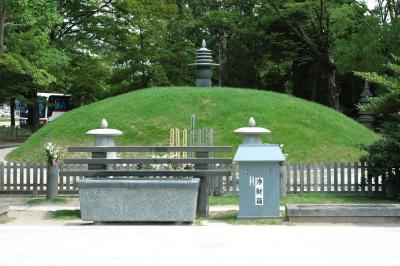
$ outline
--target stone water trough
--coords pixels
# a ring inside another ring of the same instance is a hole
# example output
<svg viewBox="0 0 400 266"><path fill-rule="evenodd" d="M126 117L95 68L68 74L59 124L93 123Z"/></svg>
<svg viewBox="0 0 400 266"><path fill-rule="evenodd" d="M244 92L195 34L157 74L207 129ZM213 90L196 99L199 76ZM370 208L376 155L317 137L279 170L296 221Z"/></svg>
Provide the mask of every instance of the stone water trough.
<svg viewBox="0 0 400 266"><path fill-rule="evenodd" d="M196 208L198 189L200 182L198 178L188 179L116 179L94 178L87 178L76 181L79 189L79 193L81 213L81 218L85 220L111 222L118 221L128 221L141 222L145 221L162 222L193 222L196 217Z"/></svg>
<svg viewBox="0 0 400 266"><path fill-rule="evenodd" d="M81 176L85 177L76 182L79 192L81 218L85 220L101 222L194 222L196 214L207 215L208 209L205 177L212 175L220 176L230 174L231 170L208 170L208 163L225 162L231 162L231 158L206 158L204 153L219 151L230 151L230 147L172 147L116 146L113 137L122 135L122 131L107 128L109 124L104 119L101 123L101 128L88 131L87 135L94 136L96 140L94 147L69 147L68 152L91 152L91 158L87 159L77 158L64 160L64 164L87 164L87 170L73 170L63 169L62 174L70 176ZM167 153L179 151L187 153L194 152L197 158L152 158L148 157L118 158L116 153L153 153L160 152ZM115 167L122 164L167 164L186 165L189 161L194 163L194 169L189 170L183 169L149 169L143 168L128 169Z"/></svg>
<svg viewBox="0 0 400 266"><path fill-rule="evenodd" d="M308 223L317 222L344 223L396 223L400 222L400 204L286 204L286 211L290 222L304 222Z"/></svg>

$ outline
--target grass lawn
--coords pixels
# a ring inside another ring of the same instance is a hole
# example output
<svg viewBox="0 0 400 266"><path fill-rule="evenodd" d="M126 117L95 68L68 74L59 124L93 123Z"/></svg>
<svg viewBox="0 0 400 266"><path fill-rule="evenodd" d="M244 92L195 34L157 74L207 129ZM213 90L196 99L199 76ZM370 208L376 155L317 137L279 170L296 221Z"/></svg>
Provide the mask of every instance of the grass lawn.
<svg viewBox="0 0 400 266"><path fill-rule="evenodd" d="M5 224L11 221L10 220L10 219L6 217L0 217L0 224Z"/></svg>
<svg viewBox="0 0 400 266"><path fill-rule="evenodd" d="M272 135L263 141L284 144L284 153L288 154L287 162L315 161L328 162L351 160L358 160L361 153L359 145L369 143L379 138L376 134L348 117L327 107L288 95L264 91L246 89L224 88L164 87L144 89L109 98L71 111L46 125L28 139L25 143L8 155L7 159L13 161L44 162L43 141L48 138L62 147L85 145L92 145L94 141L92 137L85 136L85 132L98 127L102 118L107 118L110 128L115 128L123 131L124 135L115 139L118 145L168 145L170 128L190 129L190 115L196 114L196 128L206 127L214 129L214 145L233 145L233 151L227 156L233 156L237 147L242 141L242 136L232 133L235 129L246 126L250 116L254 117L258 126L266 127L272 131Z"/></svg>
<svg viewBox="0 0 400 266"><path fill-rule="evenodd" d="M53 218L58 219L80 219L81 215L80 214L80 210L59 210L57 211L51 211L50 213Z"/></svg>
<svg viewBox="0 0 400 266"><path fill-rule="evenodd" d="M369 203L373 204L396 203L400 203L400 201L396 200L381 199L369 198L365 196L351 195L339 195L339 194L311 192L309 193L288 194L285 198L281 199L280 205L284 205L288 203L301 204L325 204L330 203L334 204L347 203ZM239 196L222 196L220 197L210 197L210 206L221 205L239 205Z"/></svg>
<svg viewBox="0 0 400 266"><path fill-rule="evenodd" d="M29 205L33 206L38 205L53 204L57 204L66 203L67 201L67 199L66 198L58 197L53 200L43 199L32 199L27 201L26 204Z"/></svg>
<svg viewBox="0 0 400 266"><path fill-rule="evenodd" d="M218 221L225 222L230 224L247 225L281 225L288 224L288 222L286 222L280 219L257 219L241 220L237 220L238 211L228 211L224 212L211 213L207 220L214 221Z"/></svg>

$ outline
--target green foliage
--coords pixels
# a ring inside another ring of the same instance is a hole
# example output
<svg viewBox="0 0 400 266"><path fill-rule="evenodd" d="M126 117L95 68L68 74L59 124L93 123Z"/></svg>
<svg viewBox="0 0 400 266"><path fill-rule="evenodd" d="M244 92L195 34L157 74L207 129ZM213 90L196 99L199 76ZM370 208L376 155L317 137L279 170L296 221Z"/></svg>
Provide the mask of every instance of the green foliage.
<svg viewBox="0 0 400 266"><path fill-rule="evenodd" d="M230 224L245 225L283 225L287 224L282 221L282 220L278 218L274 219L275 218L254 219L239 220L237 219L238 213L238 211L227 211L223 212L218 212L210 213L210 215L208 219L210 221L216 221L225 222Z"/></svg>
<svg viewBox="0 0 400 266"><path fill-rule="evenodd" d="M366 108L370 110L376 114L382 114L387 117L393 114L400 112L400 57L394 56L393 55L394 63L386 64L390 74L384 74L384 75L373 72L372 73L364 72L356 72L356 75L360 76L368 81L376 84L384 88L385 90L382 94L376 97L371 98L370 101L371 102Z"/></svg>
<svg viewBox="0 0 400 266"><path fill-rule="evenodd" d="M400 57L393 56L395 62L387 65L390 74L382 75L375 73L355 73L359 76L384 88L385 90L381 95L371 98L370 104L366 108L378 114L382 114L386 119L382 129L383 138L368 146L363 146L367 153L362 159L367 162L368 175L368 179L371 180L381 177L383 182L383 188L386 192L387 196L394 197L398 195L400 188Z"/></svg>
<svg viewBox="0 0 400 266"><path fill-rule="evenodd" d="M59 204L66 203L67 201L66 199L61 197L58 197L52 200L42 199L37 198L28 200L26 203L28 205L34 206L38 205L53 204Z"/></svg>
<svg viewBox="0 0 400 266"><path fill-rule="evenodd" d="M80 219L81 216L80 211L81 210L58 210L56 211L50 211L50 214L53 218L58 219Z"/></svg>
<svg viewBox="0 0 400 266"><path fill-rule="evenodd" d="M289 194L285 197L280 200L280 205L283 206L286 204L358 204L362 203L369 204L377 204L398 203L398 200L379 199L366 197L367 196L353 195L346 195L330 193L311 192L303 193ZM239 196L222 196L220 197L210 197L210 206L221 205L239 205Z"/></svg>
<svg viewBox="0 0 400 266"><path fill-rule="evenodd" d="M380 177L382 178L382 185L387 197L397 198L399 196L400 186L400 113L394 121L386 123L382 131L383 135L383 138L364 148L368 154L362 157L362 160L366 162L367 164L368 177L369 181L375 180Z"/></svg>
<svg viewBox="0 0 400 266"><path fill-rule="evenodd" d="M368 10L366 6L351 2L330 9L332 22L331 29L333 36L333 42L332 53L335 59L337 68L340 73L345 73L349 71L383 71L383 65L387 60L387 55L381 52L384 47L382 40L386 38L382 31L382 26L380 26L378 17L364 15Z"/></svg>
<svg viewBox="0 0 400 266"><path fill-rule="evenodd" d="M68 57L50 45L49 33L51 29L61 18L57 12L55 1L37 0L28 1L24 0L18 1L1 1L0 4L6 24L2 25L4 32L4 45L3 49L4 53L0 55L0 84L3 92L7 90L7 94L0 95L6 98L22 96L28 94L32 89L45 91L53 84L57 81L57 76L68 64Z"/></svg>
<svg viewBox="0 0 400 266"><path fill-rule="evenodd" d="M149 88L106 99L71 111L51 122L34 134L21 146L6 157L10 160L21 161L44 161L41 150L44 139L50 139L62 147L93 144L93 139L83 134L87 131L98 127L102 118L106 118L109 123L110 128L116 128L124 132L123 136L116 138L116 142L120 145L168 145L170 127L189 128L191 114L196 114L197 127L213 127L215 134L214 141L215 145L233 145L232 155L242 141L241 136L235 135L232 131L246 125L250 116L255 118L258 125L266 127L272 131L272 137L264 140L273 143L283 143L288 154L287 160L291 162L320 161L329 162L345 160L357 160L360 154L359 144L367 144L377 139L375 134L353 120L341 114L323 106L287 95L247 89L219 88L169 87L165 88Z"/></svg>

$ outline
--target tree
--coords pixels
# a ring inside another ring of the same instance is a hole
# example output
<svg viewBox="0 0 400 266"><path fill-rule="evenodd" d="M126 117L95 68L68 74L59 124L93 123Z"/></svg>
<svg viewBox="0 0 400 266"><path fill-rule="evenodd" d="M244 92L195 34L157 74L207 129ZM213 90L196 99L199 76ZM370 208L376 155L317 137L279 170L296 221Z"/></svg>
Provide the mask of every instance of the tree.
<svg viewBox="0 0 400 266"><path fill-rule="evenodd" d="M383 138L368 146L364 147L368 154L361 158L367 163L368 177L369 181L381 177L383 182L383 188L388 197L397 197L400 190L400 57L393 56L395 61L386 65L390 71L390 75L382 75L375 73L355 73L367 80L385 88L385 92L378 96L371 99L371 103L366 108L376 113L384 116L386 120L381 130Z"/></svg>
<svg viewBox="0 0 400 266"><path fill-rule="evenodd" d="M385 92L378 96L370 99L370 104L366 108L376 114L383 115L388 121L394 115L400 112L400 57L393 55L394 63L388 63L387 65L390 75L380 74L373 72L356 72L356 75L360 76L368 81L376 84L380 86L385 89Z"/></svg>
<svg viewBox="0 0 400 266"><path fill-rule="evenodd" d="M317 92L317 86L325 88L327 92L329 105L334 109L339 110L339 91L336 85L336 67L331 52L332 46L331 23L329 10L331 3L325 0L298 2L287 2L267 0L268 3L279 17L283 20L299 39L302 43L306 45L312 61L314 71L320 79L320 83L312 86L311 98L315 99ZM302 23L299 19L303 19Z"/></svg>
<svg viewBox="0 0 400 266"><path fill-rule="evenodd" d="M51 26L60 19L55 8L55 3L43 0L35 0L29 1L25 0L15 1L2 0L0 3L0 40L0 77L3 91L8 91L8 94L11 99L22 95L28 98L28 107L30 110L30 116L28 120L33 131L38 128L39 118L37 103L37 90L46 88L56 80L54 73L58 73L59 68L57 66L66 64L65 57L49 44L49 33ZM6 26L10 27L6 31Z"/></svg>

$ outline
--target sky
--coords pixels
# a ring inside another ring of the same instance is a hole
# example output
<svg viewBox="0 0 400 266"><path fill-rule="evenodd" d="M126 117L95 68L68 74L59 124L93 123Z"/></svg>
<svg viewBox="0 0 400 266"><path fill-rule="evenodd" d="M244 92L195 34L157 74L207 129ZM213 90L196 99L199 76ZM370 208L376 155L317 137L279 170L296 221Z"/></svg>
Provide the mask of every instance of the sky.
<svg viewBox="0 0 400 266"><path fill-rule="evenodd" d="M369 9L372 9L376 4L376 0L362 0L367 3Z"/></svg>

